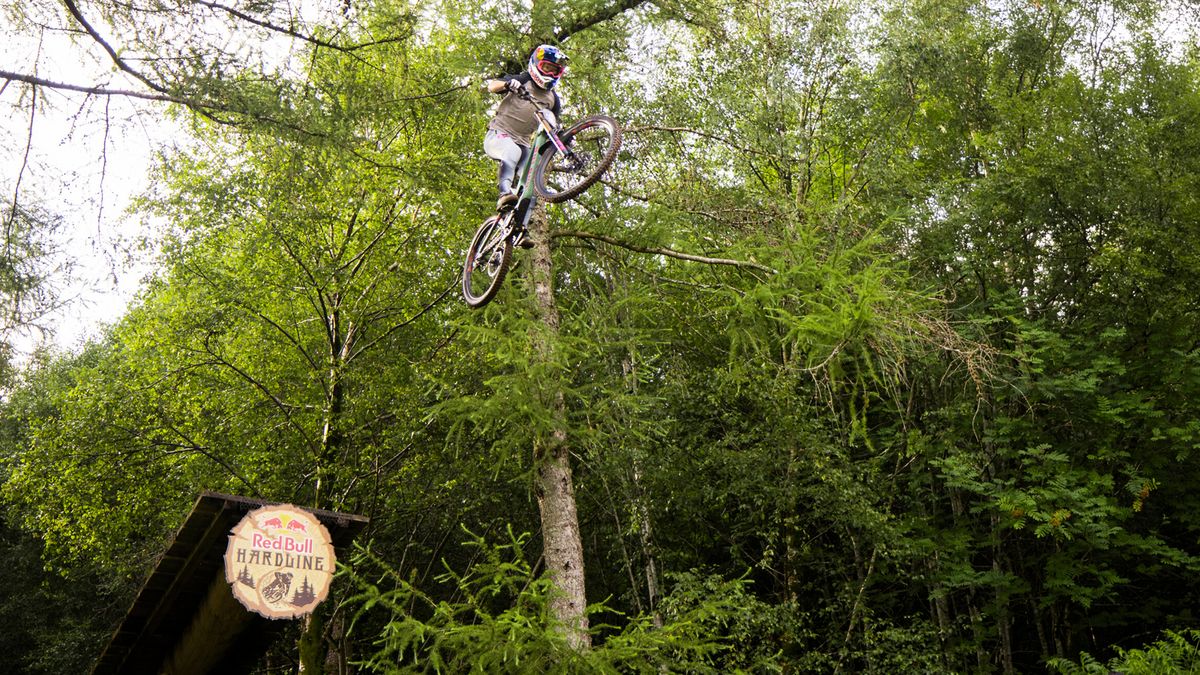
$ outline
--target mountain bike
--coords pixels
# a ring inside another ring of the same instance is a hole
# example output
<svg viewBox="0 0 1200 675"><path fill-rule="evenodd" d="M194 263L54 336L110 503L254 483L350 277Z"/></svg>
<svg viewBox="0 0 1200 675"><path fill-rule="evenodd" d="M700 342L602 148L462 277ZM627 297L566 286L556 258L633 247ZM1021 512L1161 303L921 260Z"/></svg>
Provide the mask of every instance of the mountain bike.
<svg viewBox="0 0 1200 675"><path fill-rule="evenodd" d="M515 190L518 196L517 200L498 209L497 213L484 221L476 231L466 255L462 279L462 290L465 301L472 309L484 306L497 294L509 268L513 247L527 244L527 226L539 197L550 203L557 203L576 198L597 182L614 161L621 145L622 132L615 120L605 115L590 115L563 129L557 126L552 112L534 99L522 86L516 94L536 105L539 127L532 139L531 150L522 164L517 167Z"/></svg>

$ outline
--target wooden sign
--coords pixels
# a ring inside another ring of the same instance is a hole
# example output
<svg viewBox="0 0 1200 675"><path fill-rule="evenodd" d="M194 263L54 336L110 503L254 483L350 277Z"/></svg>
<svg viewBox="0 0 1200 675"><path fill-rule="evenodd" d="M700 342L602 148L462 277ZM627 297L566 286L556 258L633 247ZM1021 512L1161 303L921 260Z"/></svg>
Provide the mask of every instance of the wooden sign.
<svg viewBox="0 0 1200 675"><path fill-rule="evenodd" d="M327 596L335 569L335 555L328 531L312 514L290 505L263 506L250 512L232 529L225 557L226 580L230 583L234 596L248 609L271 619L288 619L309 614Z"/></svg>

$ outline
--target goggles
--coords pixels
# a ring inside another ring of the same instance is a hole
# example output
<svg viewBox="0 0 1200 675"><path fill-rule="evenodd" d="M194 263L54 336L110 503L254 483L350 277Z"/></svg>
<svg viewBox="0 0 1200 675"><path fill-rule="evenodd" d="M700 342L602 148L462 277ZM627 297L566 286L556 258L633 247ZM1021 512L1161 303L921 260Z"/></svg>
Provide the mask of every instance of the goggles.
<svg viewBox="0 0 1200 675"><path fill-rule="evenodd" d="M548 77L556 78L561 76L565 69L563 65L544 59L537 62L536 67L538 72Z"/></svg>

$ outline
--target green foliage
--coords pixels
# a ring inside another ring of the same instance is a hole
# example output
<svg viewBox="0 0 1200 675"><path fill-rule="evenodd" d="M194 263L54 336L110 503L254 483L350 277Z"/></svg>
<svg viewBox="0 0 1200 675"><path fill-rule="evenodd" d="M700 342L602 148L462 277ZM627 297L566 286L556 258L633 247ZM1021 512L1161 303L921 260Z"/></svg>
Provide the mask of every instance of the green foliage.
<svg viewBox="0 0 1200 675"><path fill-rule="evenodd" d="M130 596L128 586L119 581L115 583L106 575L78 570L68 577L43 569L43 545L28 533L10 526L6 519L0 519L0 541L6 552L4 569L0 574L0 622L6 627L0 634L0 647L8 657L9 668L15 672L37 674L84 672L90 670L92 657L111 636L110 623L123 613ZM48 644L58 645L58 649L45 649Z"/></svg>
<svg viewBox="0 0 1200 675"><path fill-rule="evenodd" d="M694 577L685 577L680 591L664 600L662 626L652 616L631 617L619 631L608 634L605 627L592 629L603 639L599 647L582 652L570 646L548 610L548 597L556 591L551 579L536 573L524 557L529 535L515 535L510 528L507 543L493 545L478 537L467 544L478 552L474 562L463 573L448 569L435 580L452 589L451 600L438 600L414 586L404 575L363 548L343 570L359 591L342 603L355 614L354 632L368 626L375 646L372 654L358 665L370 672L394 673L445 672L512 673L522 672L567 673L742 672L729 657L753 667L753 672L767 672L772 661L770 654L751 655L731 648L731 644L761 637L748 631L762 605L745 592L742 583L706 579L702 594L692 587ZM609 611L601 602L588 609L593 616Z"/></svg>
<svg viewBox="0 0 1200 675"><path fill-rule="evenodd" d="M1164 637L1143 648L1126 649L1115 647L1116 655L1105 666L1087 652L1080 655L1078 664L1062 659L1052 659L1049 665L1062 675L1077 675L1118 672L1127 675L1149 675L1171 673L1192 673L1200 670L1200 631L1188 630L1179 632L1167 630L1163 632Z"/></svg>

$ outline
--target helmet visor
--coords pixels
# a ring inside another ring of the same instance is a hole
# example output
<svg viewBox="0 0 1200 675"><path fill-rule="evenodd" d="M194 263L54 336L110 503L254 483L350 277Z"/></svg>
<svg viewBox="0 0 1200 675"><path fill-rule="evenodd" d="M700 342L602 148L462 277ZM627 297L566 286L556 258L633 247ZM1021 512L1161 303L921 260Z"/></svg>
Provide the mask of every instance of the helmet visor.
<svg viewBox="0 0 1200 675"><path fill-rule="evenodd" d="M536 67L539 73L548 77L556 78L561 76L565 69L563 65L544 59L537 62Z"/></svg>

